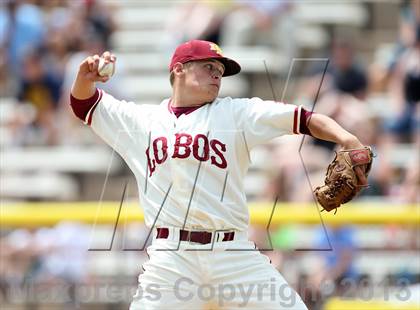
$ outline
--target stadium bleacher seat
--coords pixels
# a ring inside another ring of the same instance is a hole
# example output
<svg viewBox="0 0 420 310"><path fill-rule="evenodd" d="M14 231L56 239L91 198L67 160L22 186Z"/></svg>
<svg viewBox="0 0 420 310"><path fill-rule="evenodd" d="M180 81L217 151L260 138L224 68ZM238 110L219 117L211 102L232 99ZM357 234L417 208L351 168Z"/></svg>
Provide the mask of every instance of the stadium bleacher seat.
<svg viewBox="0 0 420 310"><path fill-rule="evenodd" d="M76 181L73 177L61 173L41 172L37 172L35 173L18 173L6 174L2 173L0 176L0 196L4 199L25 199L48 200L53 200L66 201L78 199L78 185Z"/></svg>
<svg viewBox="0 0 420 310"><path fill-rule="evenodd" d="M28 147L24 149L12 148L4 149L0 151L0 170L3 172L21 172L42 171L46 172L50 171L72 173L89 173L98 172L105 173L108 171L111 173L118 171L122 166L121 161L115 160L115 153L110 150L110 148L103 146L80 147L70 146L58 146L54 147Z"/></svg>

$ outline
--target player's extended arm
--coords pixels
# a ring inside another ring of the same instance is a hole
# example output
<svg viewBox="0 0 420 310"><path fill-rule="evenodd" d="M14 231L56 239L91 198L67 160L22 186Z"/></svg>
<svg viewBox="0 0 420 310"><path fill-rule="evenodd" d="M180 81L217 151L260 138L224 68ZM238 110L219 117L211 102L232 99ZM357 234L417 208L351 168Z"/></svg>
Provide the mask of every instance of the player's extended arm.
<svg viewBox="0 0 420 310"><path fill-rule="evenodd" d="M329 117L322 114L313 113L307 123L309 129L312 135L317 138L323 140L330 141L336 143L340 145L346 149L351 149L362 148L363 146L356 136L353 135L340 126L339 124Z"/></svg>
<svg viewBox="0 0 420 310"><path fill-rule="evenodd" d="M357 137L353 135L340 126L339 124L329 117L318 113L313 113L306 123L312 135L318 139L330 141L341 145L343 149L359 149L364 147ZM360 184L364 186L368 184L367 180L364 173L360 167L356 167L355 171L359 180Z"/></svg>
<svg viewBox="0 0 420 310"><path fill-rule="evenodd" d="M71 92L72 96L78 99L85 99L89 98L93 96L96 90L95 83L99 81L104 82L108 81L111 78L108 76L100 76L98 73L98 68L100 56L98 55L94 55L88 57L80 64L78 73L72 86ZM102 57L105 59L105 63L110 62L116 63L116 56L107 51L102 54Z"/></svg>

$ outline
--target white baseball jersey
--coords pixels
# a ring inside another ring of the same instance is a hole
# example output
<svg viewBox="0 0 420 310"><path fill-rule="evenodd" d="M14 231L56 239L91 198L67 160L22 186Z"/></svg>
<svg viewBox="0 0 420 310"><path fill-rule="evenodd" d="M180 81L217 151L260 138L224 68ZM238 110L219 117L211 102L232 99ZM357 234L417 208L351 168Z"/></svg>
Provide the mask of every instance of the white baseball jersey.
<svg viewBox="0 0 420 310"><path fill-rule="evenodd" d="M234 99L229 97L217 98L214 102L204 105L190 113L176 117L171 109L169 99L163 100L160 105L141 105L116 99L100 89L95 96L95 100L86 106L83 115L85 122L91 126L95 132L122 156L136 177L140 196L140 203L144 210L146 226L151 227L156 219L155 227L184 227L185 222L185 229L201 229L216 230L223 229L248 230L249 217L243 185L243 181L250 163L249 152L253 147L285 134L299 134L302 108L298 106L253 98Z"/></svg>

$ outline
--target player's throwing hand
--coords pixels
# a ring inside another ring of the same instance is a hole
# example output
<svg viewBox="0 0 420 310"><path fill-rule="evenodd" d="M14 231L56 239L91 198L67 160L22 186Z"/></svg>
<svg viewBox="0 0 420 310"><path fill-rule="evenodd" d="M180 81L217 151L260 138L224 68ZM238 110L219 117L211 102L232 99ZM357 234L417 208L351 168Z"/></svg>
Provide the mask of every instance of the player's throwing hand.
<svg viewBox="0 0 420 310"><path fill-rule="evenodd" d="M110 66L115 67L116 60L116 56L108 51L105 51L100 58L99 54L87 57L80 65L79 70L78 77L91 82L107 82L113 74L105 74L101 73L105 68L105 66ZM103 66L99 67L102 57L103 59L104 66ZM114 68L110 71L112 72Z"/></svg>
<svg viewBox="0 0 420 310"><path fill-rule="evenodd" d="M75 80L72 86L71 93L72 97L76 99L86 99L91 97L95 94L96 90L95 82L107 82L110 78L115 70L116 57L108 51L105 51L102 56L96 55L90 56L83 60L79 67L79 71L78 72ZM112 74L103 74L107 71ZM102 64L101 68L99 67L101 62Z"/></svg>

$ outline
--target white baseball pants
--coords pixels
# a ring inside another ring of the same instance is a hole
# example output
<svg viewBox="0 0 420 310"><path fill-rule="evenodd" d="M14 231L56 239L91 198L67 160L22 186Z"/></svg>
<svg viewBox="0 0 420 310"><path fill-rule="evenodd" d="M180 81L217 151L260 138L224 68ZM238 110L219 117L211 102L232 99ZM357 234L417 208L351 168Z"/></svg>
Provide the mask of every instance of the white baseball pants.
<svg viewBox="0 0 420 310"><path fill-rule="evenodd" d="M280 274L270 263L268 258L255 249L254 242L248 241L247 232L235 232L234 240L209 244L200 244L187 241L179 241L179 230L171 227L168 239L156 239L156 231L152 244L147 250L150 260L143 265L144 272L139 277L139 285L129 310L192 309L196 310L207 309L272 309L307 310L306 306L296 292L291 288Z"/></svg>

